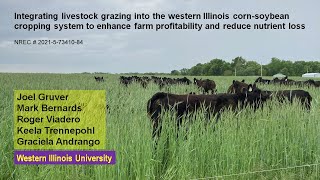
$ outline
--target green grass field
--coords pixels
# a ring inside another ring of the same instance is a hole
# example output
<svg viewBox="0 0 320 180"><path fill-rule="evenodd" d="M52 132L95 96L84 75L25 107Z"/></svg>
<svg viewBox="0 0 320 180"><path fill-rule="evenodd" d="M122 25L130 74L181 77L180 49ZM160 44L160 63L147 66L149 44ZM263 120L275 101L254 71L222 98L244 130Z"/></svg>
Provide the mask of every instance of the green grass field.
<svg viewBox="0 0 320 180"><path fill-rule="evenodd" d="M151 122L146 113L147 101L159 90L157 85L149 84L146 90L138 84L133 84L126 88L119 84L118 75L104 75L106 82L98 83L94 80L93 75L85 74L13 74L1 73L0 79L0 179L139 179L192 179L210 177L220 179L320 179L320 113L320 88L302 88L310 93L313 97L311 113L302 110L298 104L280 104L276 102L268 102L264 108L254 112L250 109L245 109L235 114L231 112L224 112L220 121L215 127L211 124L205 128L200 112L191 124L185 124L189 129L186 139L183 135L176 138L174 119L167 114L163 116L164 126L157 148L153 146ZM13 90L56 90L54 89L107 90L107 104L111 107L107 115L107 150L115 150L117 154L117 161L115 165L59 165L55 166L51 165L13 165ZM226 92L233 79L240 80L245 79L247 83L253 82L257 77L207 77L216 81L218 92ZM168 90L173 93L181 94L192 92L201 92L193 85L173 85ZM261 89L271 90L288 89L299 89L296 87L290 87L270 85L259 85ZM180 133L185 133L182 127Z"/></svg>

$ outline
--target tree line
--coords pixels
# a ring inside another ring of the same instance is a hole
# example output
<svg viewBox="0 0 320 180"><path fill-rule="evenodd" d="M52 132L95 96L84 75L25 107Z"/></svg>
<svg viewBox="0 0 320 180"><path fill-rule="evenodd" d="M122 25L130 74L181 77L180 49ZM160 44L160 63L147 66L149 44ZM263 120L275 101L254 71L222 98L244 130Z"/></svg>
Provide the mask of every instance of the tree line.
<svg viewBox="0 0 320 180"><path fill-rule="evenodd" d="M203 76L231 76L235 75L240 76L261 76L261 65L255 61L248 61L242 57L235 57L231 62L227 62L221 59L214 59L209 62L203 64L199 63L189 69L185 68L178 70L172 70L171 73L173 75L180 75ZM281 73L288 76L300 76L305 73L310 72L320 72L320 61L294 61L294 62L286 60L281 60L277 58L272 58L270 63L262 66L262 76L271 76L278 73Z"/></svg>

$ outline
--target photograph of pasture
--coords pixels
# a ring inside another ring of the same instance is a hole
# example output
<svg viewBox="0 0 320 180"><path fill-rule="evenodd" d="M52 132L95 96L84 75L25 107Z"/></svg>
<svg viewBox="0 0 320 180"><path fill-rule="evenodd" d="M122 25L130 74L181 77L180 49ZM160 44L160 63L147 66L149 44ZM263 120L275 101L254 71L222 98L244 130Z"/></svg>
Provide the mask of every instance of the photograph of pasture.
<svg viewBox="0 0 320 180"><path fill-rule="evenodd" d="M320 180L320 10L320 1L278 0L259 1L253 0L230 1L194 0L175 1L169 0L75 0L71 1L61 0L48 1L40 0L22 1L0 0L0 180L142 180L222 179L227 180ZM52 90L43 101L34 91ZM35 110L42 103L59 110ZM31 122L31 118L41 121L42 116L46 122ZM41 154L41 162L31 159ZM87 91L81 95L72 90ZM59 121L67 118L73 123Z"/></svg>
<svg viewBox="0 0 320 180"><path fill-rule="evenodd" d="M320 159L320 109L319 78L286 77L281 78L250 76L185 76L159 75L152 76L142 75L80 74L13 73L0 73L0 125L1 129L0 138L0 179L202 179L319 179L320 175L319 163ZM67 89L96 90L106 90L107 112L107 145L106 149L115 150L117 154L116 165L13 165L13 93L14 89L25 90L63 90Z"/></svg>

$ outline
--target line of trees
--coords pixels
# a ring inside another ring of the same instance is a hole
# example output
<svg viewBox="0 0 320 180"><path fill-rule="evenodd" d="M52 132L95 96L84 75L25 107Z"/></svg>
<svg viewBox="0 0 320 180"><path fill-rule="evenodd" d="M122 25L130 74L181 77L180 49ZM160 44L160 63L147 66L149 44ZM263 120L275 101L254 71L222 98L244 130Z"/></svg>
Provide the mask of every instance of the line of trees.
<svg viewBox="0 0 320 180"><path fill-rule="evenodd" d="M214 59L207 63L202 64L200 63L190 68L191 69L184 68L180 70L172 70L171 73L173 75L180 75L203 76L231 76L236 74L238 76L261 76L261 65L255 61L248 61L241 57L237 57L233 59L231 63L225 61L221 59ZM320 61L297 61L293 62L291 61L281 60L277 58L272 58L270 63L266 65L262 65L262 76L271 76L275 74L280 73L290 76L300 76L305 73L310 72L320 72Z"/></svg>

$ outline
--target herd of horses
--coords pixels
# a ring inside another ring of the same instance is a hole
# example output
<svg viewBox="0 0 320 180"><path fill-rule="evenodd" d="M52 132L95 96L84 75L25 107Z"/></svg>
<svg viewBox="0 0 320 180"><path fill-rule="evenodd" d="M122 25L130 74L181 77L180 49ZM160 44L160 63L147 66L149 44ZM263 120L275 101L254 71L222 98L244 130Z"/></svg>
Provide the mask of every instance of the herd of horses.
<svg viewBox="0 0 320 180"><path fill-rule="evenodd" d="M283 90L273 91L263 90L257 87L257 84L261 83L266 84L277 83L281 85L288 85L309 86L320 87L320 82L312 80L302 81L296 81L288 79L288 77L281 79L276 78L272 80L263 79L260 77L252 84L245 83L245 80L239 81L233 80L226 93L216 93L216 83L212 80L207 79L203 80L194 78L193 84L202 90L203 94L197 94L193 92L185 94L175 94L163 92L156 93L147 101L147 113L152 122L153 130L152 137L159 137L162 127L161 113L165 111L175 112L177 129L181 126L183 117L186 117L192 115L201 110L205 115L206 119L208 120L212 117L216 117L216 122L218 122L221 113L226 110L237 111L248 107L253 109L253 111L262 107L265 102L273 99L282 103L291 103L296 100L305 111L310 111L312 98L309 92L301 89L293 90ZM175 84L182 84L189 85L193 83L187 78L171 78L150 76L151 78L144 76L145 77L132 76L128 77L120 76L120 83L127 87L130 84L134 82L140 83L145 89L150 81L159 85L160 91L163 86Z"/></svg>

